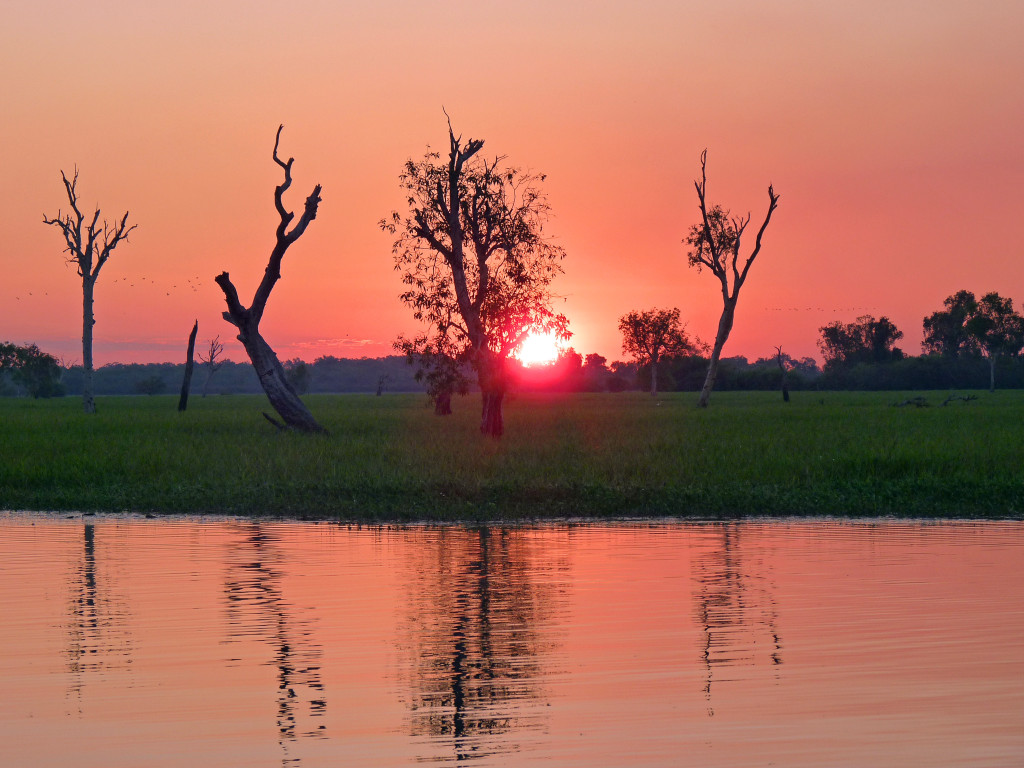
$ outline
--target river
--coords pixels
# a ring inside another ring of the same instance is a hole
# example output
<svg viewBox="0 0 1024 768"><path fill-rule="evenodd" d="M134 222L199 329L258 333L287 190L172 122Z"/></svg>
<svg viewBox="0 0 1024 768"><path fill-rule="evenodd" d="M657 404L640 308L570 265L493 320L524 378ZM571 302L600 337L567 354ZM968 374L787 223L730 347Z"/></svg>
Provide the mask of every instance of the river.
<svg viewBox="0 0 1024 768"><path fill-rule="evenodd" d="M549 524L507 527L365 526L227 518L166 518L0 513L0 765L13 767L322 766L476 765L639 766L1024 766L1024 526L1021 522L766 520L720 523L641 522Z"/></svg>

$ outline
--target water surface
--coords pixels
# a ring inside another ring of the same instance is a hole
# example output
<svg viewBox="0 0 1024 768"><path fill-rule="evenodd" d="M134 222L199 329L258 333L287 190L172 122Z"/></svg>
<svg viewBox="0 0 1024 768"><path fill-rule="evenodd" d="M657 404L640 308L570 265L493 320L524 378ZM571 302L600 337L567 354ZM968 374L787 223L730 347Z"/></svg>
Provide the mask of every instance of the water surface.
<svg viewBox="0 0 1024 768"><path fill-rule="evenodd" d="M1007 766L1024 764L1024 523L765 521L718 524L585 524L506 528L366 527L227 519L156 519L6 513L0 516L0 766L392 766L467 761L480 767L542 764L573 766Z"/></svg>

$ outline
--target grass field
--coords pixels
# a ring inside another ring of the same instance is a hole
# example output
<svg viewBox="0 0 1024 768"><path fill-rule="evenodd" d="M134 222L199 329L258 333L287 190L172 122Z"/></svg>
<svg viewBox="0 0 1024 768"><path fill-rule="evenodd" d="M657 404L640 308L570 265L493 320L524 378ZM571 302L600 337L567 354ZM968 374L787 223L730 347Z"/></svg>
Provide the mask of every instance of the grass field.
<svg viewBox="0 0 1024 768"><path fill-rule="evenodd" d="M474 520L580 516L671 516L713 518L749 515L805 515L955 517L1023 517L1024 508L1024 392L978 393L979 400L939 407L946 393L925 393L933 407L891 407L907 396L899 393L796 393L788 405L775 393L716 393L709 410L697 410L695 393L673 393L653 398L641 393L512 396L506 406L506 437L499 442L479 436L477 396L456 399L453 417L436 418L421 395L324 395L305 398L329 434L313 436L276 432L259 414L269 406L258 396L194 397L186 414L176 413L176 396L98 398L98 416L83 416L78 398L48 400L0 399L0 509L260 514L357 520Z"/></svg>

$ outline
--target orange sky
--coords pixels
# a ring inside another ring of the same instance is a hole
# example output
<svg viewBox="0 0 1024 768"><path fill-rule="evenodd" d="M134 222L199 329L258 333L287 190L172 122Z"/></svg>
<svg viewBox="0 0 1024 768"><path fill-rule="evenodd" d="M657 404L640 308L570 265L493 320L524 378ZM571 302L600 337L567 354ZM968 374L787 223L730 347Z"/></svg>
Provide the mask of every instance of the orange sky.
<svg viewBox="0 0 1024 768"><path fill-rule="evenodd" d="M81 198L113 218L128 208L138 228L101 273L97 289L96 363L180 360L193 319L199 318L200 342L220 333L235 360L245 356L221 314L224 299L212 278L226 268L248 304L274 239L273 188L281 176L270 157L276 125L283 122L282 155L296 157L289 205L298 211L315 182L324 186L320 216L289 252L261 328L281 357L384 356L397 333L415 331L379 220L402 203L396 177L404 160L445 144L444 104L458 132L486 140L485 151L548 174L547 191L556 218L549 228L569 253L557 289L580 351L622 357L616 319L631 309L678 306L695 334L711 341L722 304L712 277L687 269L682 237L697 217L693 187L701 149L708 147L709 198L760 221L771 181L782 199L744 293L726 355L765 356L779 344L793 356L815 355L819 326L867 313L889 316L907 334L900 346L918 354L922 319L958 288L1024 298L1019 240L1024 172L1024 6L1017 0L826 3L792 0L773 2L386 2L158 2L41 0L6 9L0 49L0 226L5 280L0 281L0 340L35 343L69 361L81 361L80 284L61 256L61 236L40 220L65 205L59 172L79 165Z"/></svg>

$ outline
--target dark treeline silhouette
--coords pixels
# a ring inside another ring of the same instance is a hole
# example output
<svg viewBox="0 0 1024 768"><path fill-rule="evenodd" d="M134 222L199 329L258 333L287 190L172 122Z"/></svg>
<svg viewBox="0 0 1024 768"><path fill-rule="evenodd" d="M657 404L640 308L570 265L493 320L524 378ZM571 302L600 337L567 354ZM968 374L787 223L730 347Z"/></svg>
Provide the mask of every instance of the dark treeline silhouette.
<svg viewBox="0 0 1024 768"><path fill-rule="evenodd" d="M294 382L293 386L302 393L372 393L377 391L381 376L389 376L387 390L391 392L422 392L425 387L414 379L414 371L400 355L378 358L345 359L327 356L308 363L298 360L286 361L283 366ZM169 394L177 391L182 382L184 363L124 364L116 363L99 367L94 373L95 392L99 395ZM206 390L209 395L230 394L258 394L262 392L255 370L250 364L218 360L219 367L207 386L208 370L205 366L198 369L191 382L191 393L196 396ZM81 394L83 374L80 365L64 369L61 384L69 395ZM19 394L12 390L6 394Z"/></svg>

